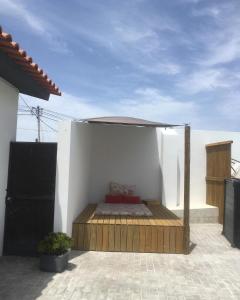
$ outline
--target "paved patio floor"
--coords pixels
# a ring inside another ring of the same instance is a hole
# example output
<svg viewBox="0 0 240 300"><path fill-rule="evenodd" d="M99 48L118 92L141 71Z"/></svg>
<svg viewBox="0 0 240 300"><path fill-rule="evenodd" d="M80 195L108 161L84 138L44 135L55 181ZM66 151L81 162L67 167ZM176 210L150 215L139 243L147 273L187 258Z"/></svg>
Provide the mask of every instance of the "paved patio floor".
<svg viewBox="0 0 240 300"><path fill-rule="evenodd" d="M170 300L211 299L240 299L240 251L231 247L221 234L221 226L217 224L192 224L191 229L191 241L196 244L190 255L150 254L128 253L81 252L73 251L68 270L60 274L43 273L38 270L38 260L34 258L4 257L0 259L0 300L15 299L21 300L34 299L48 300L65 299L95 299L99 300L112 299L166 299Z"/></svg>

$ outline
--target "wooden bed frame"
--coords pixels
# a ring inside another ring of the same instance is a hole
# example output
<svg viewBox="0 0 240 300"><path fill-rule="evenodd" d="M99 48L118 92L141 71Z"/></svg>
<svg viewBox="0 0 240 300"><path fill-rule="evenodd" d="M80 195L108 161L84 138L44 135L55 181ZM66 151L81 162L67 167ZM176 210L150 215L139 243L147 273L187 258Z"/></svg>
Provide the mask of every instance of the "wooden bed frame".
<svg viewBox="0 0 240 300"><path fill-rule="evenodd" d="M89 204L86 208L77 218L73 224L73 235L74 245L73 249L89 251L89 250L104 251L138 252L176 253L185 253L184 242L184 230L183 221L176 216L162 205L148 205L148 207L154 215L150 217L131 216L93 215L97 204Z"/></svg>

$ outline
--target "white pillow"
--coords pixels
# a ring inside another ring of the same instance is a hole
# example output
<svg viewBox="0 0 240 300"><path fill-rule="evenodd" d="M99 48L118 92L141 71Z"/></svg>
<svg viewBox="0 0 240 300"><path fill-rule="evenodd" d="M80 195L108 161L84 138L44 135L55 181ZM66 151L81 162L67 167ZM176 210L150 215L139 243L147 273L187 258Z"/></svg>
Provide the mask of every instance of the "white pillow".
<svg viewBox="0 0 240 300"><path fill-rule="evenodd" d="M114 182L110 182L109 189L110 194L113 195L134 195L136 190L136 186L134 185L125 185Z"/></svg>

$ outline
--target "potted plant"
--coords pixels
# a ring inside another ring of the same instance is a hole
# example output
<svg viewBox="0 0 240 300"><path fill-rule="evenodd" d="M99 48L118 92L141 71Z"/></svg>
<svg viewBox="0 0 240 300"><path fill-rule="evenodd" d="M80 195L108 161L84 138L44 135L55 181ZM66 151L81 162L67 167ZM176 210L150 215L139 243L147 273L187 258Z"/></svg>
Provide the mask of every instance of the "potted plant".
<svg viewBox="0 0 240 300"><path fill-rule="evenodd" d="M69 255L70 249L72 245L72 238L68 237L65 233L57 232L59 233L51 233L49 234L39 243L38 250L40 254L40 268L42 271L53 272L60 272L64 271L67 267L69 258Z"/></svg>

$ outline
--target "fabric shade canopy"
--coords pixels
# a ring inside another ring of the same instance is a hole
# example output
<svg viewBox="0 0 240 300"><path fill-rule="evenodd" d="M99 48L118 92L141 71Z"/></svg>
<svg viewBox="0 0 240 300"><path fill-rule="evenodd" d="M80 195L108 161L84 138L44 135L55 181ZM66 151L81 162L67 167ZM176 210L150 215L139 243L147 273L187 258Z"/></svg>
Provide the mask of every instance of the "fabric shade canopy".
<svg viewBox="0 0 240 300"><path fill-rule="evenodd" d="M163 128L169 127L182 126L180 125L170 124L166 123L156 122L146 120L137 118L127 117L114 116L110 117L106 117L92 118L81 120L82 122L87 123L100 124L104 124L115 125L113 124L120 125L136 126L151 127L165 127Z"/></svg>

